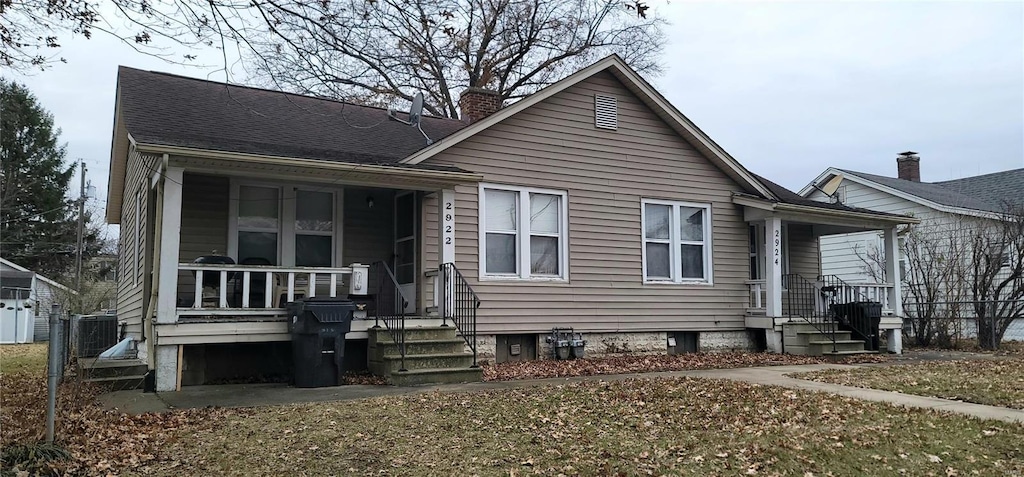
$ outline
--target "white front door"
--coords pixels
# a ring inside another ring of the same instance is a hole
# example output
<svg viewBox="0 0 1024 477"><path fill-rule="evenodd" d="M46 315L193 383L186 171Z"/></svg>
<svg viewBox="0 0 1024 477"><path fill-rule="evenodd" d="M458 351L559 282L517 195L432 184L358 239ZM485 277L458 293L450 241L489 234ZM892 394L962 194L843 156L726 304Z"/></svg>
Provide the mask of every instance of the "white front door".
<svg viewBox="0 0 1024 477"><path fill-rule="evenodd" d="M402 292L407 300L406 313L414 313L417 308L416 299L416 277L417 273L416 258L417 254L416 227L416 197L414 191L396 194L394 220L395 239L394 256L394 272Z"/></svg>

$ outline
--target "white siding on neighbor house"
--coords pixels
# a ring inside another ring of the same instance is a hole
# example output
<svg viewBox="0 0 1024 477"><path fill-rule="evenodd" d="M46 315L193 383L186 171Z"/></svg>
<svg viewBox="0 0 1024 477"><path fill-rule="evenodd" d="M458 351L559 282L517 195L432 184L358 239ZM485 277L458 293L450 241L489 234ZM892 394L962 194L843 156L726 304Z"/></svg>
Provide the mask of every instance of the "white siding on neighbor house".
<svg viewBox="0 0 1024 477"><path fill-rule="evenodd" d="M846 234L829 235L819 237L822 275L836 275L846 282L879 282L868 273L864 259L871 260L867 257L881 246L880 235L882 231L868 231ZM922 230L927 230L949 221L949 215L908 200L852 181L845 178L840 185L846 189L846 205L894 214L907 214L922 220ZM816 190L808 197L814 200L827 201L827 196Z"/></svg>
<svg viewBox="0 0 1024 477"><path fill-rule="evenodd" d="M748 224L743 221L741 208L731 202L733 192L744 190L675 132L609 73L601 73L497 124L427 161L436 164L450 164L484 175L484 182L565 191L568 196L569 281L561 282L479 280L478 185L456 187L456 264L480 296L479 328L482 333L544 333L557 326L572 326L583 332L694 330L743 330L748 272ZM712 204L713 285L644 284L642 273L641 200L645 198ZM437 254L436 197L430 196L423 203L426 269L436 268ZM615 96L618 107L618 128L616 132L595 127L594 94ZM422 292L429 296L431 291L425 282Z"/></svg>
<svg viewBox="0 0 1024 477"><path fill-rule="evenodd" d="M158 156L140 154L133 147L129 152L125 181L125 192L122 196L118 266L120 270L117 295L117 310L119 321L126 323L128 335L137 339L141 337L144 296L147 282L151 279L146 269L146 260L137 260L135 249L135 229L143 231L139 249L142 254L151 253L152 244L146 243L146 230L153 225L148 223L150 177L157 166ZM136 217L136 193L142 191L141 217Z"/></svg>
<svg viewBox="0 0 1024 477"><path fill-rule="evenodd" d="M54 290L52 286L38 279L38 274L34 280L35 286L35 308L34 341L47 341L49 338L49 317L52 305L55 299L55 294L61 292L61 290Z"/></svg>

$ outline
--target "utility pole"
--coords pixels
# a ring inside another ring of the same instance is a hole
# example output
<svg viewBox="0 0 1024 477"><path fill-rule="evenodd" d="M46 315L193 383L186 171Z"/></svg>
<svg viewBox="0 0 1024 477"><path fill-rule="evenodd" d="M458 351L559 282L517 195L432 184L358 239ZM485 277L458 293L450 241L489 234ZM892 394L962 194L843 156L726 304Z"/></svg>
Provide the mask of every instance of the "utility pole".
<svg viewBox="0 0 1024 477"><path fill-rule="evenodd" d="M83 159L79 159L81 168L80 192L78 216L78 229L76 253L76 291L81 292L81 286L82 266L83 254L84 230L84 214L86 198L86 165Z"/></svg>

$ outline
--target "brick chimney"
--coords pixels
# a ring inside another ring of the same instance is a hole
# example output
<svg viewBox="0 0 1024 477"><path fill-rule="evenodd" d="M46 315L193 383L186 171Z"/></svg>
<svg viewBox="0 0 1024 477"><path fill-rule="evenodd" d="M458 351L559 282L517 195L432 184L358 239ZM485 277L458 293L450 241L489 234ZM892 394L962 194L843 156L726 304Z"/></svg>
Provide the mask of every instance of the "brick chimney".
<svg viewBox="0 0 1024 477"><path fill-rule="evenodd" d="M475 122L487 117L497 111L502 107L502 101L500 96L497 92L477 87L471 87L463 91L459 99L460 116L463 121L470 123Z"/></svg>
<svg viewBox="0 0 1024 477"><path fill-rule="evenodd" d="M920 158L915 151L907 151L899 154L897 159L898 177L900 179L916 182L920 182Z"/></svg>

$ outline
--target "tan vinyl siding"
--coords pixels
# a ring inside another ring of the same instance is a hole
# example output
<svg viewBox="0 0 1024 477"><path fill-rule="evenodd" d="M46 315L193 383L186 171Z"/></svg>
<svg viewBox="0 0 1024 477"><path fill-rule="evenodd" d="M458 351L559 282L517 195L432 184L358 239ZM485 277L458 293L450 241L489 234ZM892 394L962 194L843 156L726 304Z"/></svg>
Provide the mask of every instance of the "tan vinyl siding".
<svg viewBox="0 0 1024 477"><path fill-rule="evenodd" d="M819 264L818 241L814 235L812 226L808 224L787 224L788 239L789 267L790 273L798 274L809 280L816 280L820 270Z"/></svg>
<svg viewBox="0 0 1024 477"><path fill-rule="evenodd" d="M190 262L200 256L215 254L226 254L228 247L228 218L230 191L228 177L185 173L183 179L181 213L181 230L179 250L179 262ZM178 297L187 300L193 300L195 280L190 272L178 272Z"/></svg>
<svg viewBox="0 0 1024 477"><path fill-rule="evenodd" d="M734 330L743 329L748 271L747 225L742 218L742 211L731 202L732 193L743 189L708 161L608 73L602 73L558 94L461 143L427 162L453 165L485 175L484 182L568 191L569 283L479 281L477 185L456 187L456 264L482 298L479 329L484 333L545 332L556 326L573 326L584 332L663 330ZM714 285L652 285L643 283L641 257L641 198L711 203L712 211ZM612 95L618 99L618 131L609 131L594 127L594 94ZM430 197L423 203L426 268L436 267L436 198ZM429 296L428 283L420 290Z"/></svg>
<svg viewBox="0 0 1024 477"><path fill-rule="evenodd" d="M145 231L152 226L148 221L150 177L157 166L158 157L139 153L132 147L128 156L124 191L122 195L118 267L120 271L117 294L117 309L119 321L126 323L128 335L137 338L141 338L145 288L144 283L149 280L151 275L145 271L145 261L136 256L136 229L143 231L138 250L143 254L154 245L146 242L147 235ZM136 217L136 199L138 191L142 201L140 216Z"/></svg>

